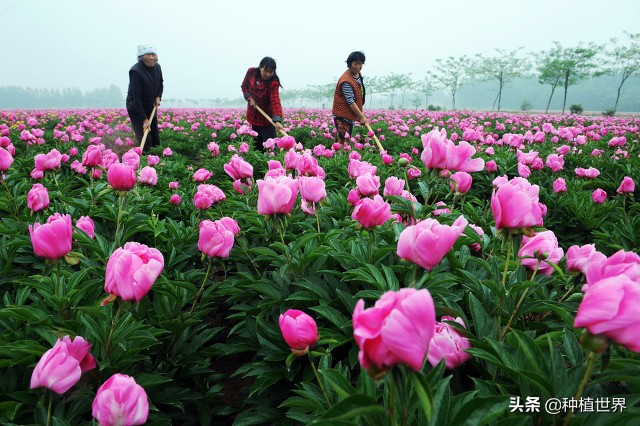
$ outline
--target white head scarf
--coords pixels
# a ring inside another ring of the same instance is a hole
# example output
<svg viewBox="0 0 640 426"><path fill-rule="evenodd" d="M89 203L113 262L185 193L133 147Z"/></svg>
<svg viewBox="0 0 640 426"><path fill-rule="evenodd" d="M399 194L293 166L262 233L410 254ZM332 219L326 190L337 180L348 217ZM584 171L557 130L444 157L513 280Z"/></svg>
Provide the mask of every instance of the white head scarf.
<svg viewBox="0 0 640 426"><path fill-rule="evenodd" d="M138 57L142 56L146 54L157 54L156 48L151 45L147 44L142 44L144 45L138 45L137 48L137 55Z"/></svg>

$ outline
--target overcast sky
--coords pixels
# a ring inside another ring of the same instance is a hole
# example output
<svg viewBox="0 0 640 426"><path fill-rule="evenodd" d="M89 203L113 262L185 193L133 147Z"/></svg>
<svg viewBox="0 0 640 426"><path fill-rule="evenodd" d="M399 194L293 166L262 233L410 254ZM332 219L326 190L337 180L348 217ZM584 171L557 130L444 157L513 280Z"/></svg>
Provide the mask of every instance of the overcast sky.
<svg viewBox="0 0 640 426"><path fill-rule="evenodd" d="M0 29L3 41L1 50L0 85L39 88L77 87L84 91L116 84L125 92L128 84L128 69L135 63L137 44L153 44L157 50L165 81L164 98L234 98L241 95L240 84L248 67L257 65L262 57L271 56L276 59L284 90L303 88L310 84L331 84L346 68L345 59L352 50L363 50L367 58L363 71L364 76L382 76L392 73L412 73L413 79L422 79L436 59L481 53L490 57L496 48L511 50L523 46L527 52L547 51L555 40L567 47L590 41L603 43L614 37L625 39L623 31L640 33L640 0L386 0L315 0L225 0L219 1L111 0L107 1L71 0L0 0Z"/></svg>

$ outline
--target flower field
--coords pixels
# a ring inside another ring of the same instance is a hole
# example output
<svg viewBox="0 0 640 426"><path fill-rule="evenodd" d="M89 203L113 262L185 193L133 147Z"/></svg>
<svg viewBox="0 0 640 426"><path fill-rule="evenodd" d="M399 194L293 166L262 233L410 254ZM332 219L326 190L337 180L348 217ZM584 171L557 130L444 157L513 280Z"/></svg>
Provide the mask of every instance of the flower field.
<svg viewBox="0 0 640 426"><path fill-rule="evenodd" d="M290 136L265 142L266 153L256 152L242 110L160 110L161 146L144 153L135 146L125 110L0 111L0 423L9 425L262 424L469 425L638 424L640 416L640 120L632 117L554 116L458 111L368 111L374 134L357 125L347 145L336 144L329 110L286 110L284 125Z"/></svg>

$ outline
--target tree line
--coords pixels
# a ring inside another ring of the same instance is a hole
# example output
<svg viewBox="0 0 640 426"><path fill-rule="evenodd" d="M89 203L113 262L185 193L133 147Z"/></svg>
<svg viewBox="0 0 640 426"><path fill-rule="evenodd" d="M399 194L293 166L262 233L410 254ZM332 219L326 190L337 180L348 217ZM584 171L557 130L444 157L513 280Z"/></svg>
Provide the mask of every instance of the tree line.
<svg viewBox="0 0 640 426"><path fill-rule="evenodd" d="M424 102L424 108L431 107L430 100L443 98L433 95L445 94L449 97L451 109L455 110L463 88L468 87L468 91L476 93L478 87L483 87L483 92L475 95L484 97L491 96L491 110L500 111L508 88L516 87L523 92L532 92L530 81L535 80L539 86L546 87L545 110L547 114L554 98L562 97L561 109L563 114L566 110L569 90L572 86L592 80L606 80L606 84L594 85L590 88L616 92L604 100L604 93L591 93L591 99L598 99L597 105L610 102L605 108L610 115L617 111L621 97L626 89L635 97L633 102L627 102L633 112L640 112L640 104L637 100L640 88L636 77L640 77L640 33L625 32L622 42L615 38L604 44L579 42L576 46L566 47L556 41L548 50L537 52L525 52L522 47L513 50L495 49L495 54L488 56L479 54L435 59L433 70L428 70L423 78L416 80L412 78L412 73L394 73L384 76L365 76L368 108L396 108L419 107ZM16 87L0 87L0 108L70 108L93 107L123 107L125 101L119 87L112 85L107 88L97 89L84 93L77 88L55 89L36 89ZM302 89L288 89L280 92L284 107L331 108L336 81L330 83L309 85ZM165 107L243 107L247 104L242 97L235 98L195 99L163 99ZM522 110L531 109L531 102L524 97L520 106ZM470 105L479 103L474 99L467 108L478 108ZM540 96L540 90L535 90L536 101ZM377 95L378 101L377 107L373 101ZM382 103L382 97L387 99L386 105Z"/></svg>
<svg viewBox="0 0 640 426"><path fill-rule="evenodd" d="M428 106L430 97L438 90L446 92L450 97L452 109L456 110L456 100L462 88L470 82L492 81L495 85L496 93L491 110L500 111L506 85L517 80L536 78L540 85L546 86L549 92L545 110L546 114L557 89L562 91L562 112L565 112L569 87L590 79L603 76L613 76L617 78L615 100L609 108L609 113L615 113L624 87L630 78L639 76L640 68L640 33L635 34L624 32L625 38L624 43L614 38L605 44L587 43L581 42L577 46L567 47L558 42L554 42L552 47L545 51L530 53L524 52L522 47L509 51L497 48L492 56L480 55L442 58L436 59L434 69L427 72L425 77L419 80L412 79L411 73L401 74L392 73L386 76L379 77L375 76L366 78L367 96L371 97L376 94L388 96L391 108L399 100L401 109L405 107L408 94L419 94L425 98L424 106ZM313 103L331 105L336 82L320 85L310 85L303 89L283 92L282 96L283 100L305 99ZM411 102L417 102L415 96Z"/></svg>
<svg viewBox="0 0 640 426"><path fill-rule="evenodd" d="M55 108L80 108L99 107L110 108L123 107L124 103L124 98L120 88L114 85L110 85L109 87L96 89L84 92L76 87L60 89L26 88L15 86L0 87L0 108L7 109Z"/></svg>

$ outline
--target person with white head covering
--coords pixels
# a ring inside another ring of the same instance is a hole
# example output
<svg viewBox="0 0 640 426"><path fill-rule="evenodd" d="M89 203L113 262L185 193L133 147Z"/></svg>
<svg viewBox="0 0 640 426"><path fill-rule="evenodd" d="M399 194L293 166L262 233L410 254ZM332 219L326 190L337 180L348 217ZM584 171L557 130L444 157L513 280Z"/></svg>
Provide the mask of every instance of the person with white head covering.
<svg viewBox="0 0 640 426"><path fill-rule="evenodd" d="M149 119L154 107L159 107L163 91L163 79L161 67L158 63L157 51L151 44L137 45L137 54L138 62L129 69L129 83L126 101L126 106L136 137L140 143L147 128L151 132L143 150L149 151L151 147L160 146L159 132L156 113L150 123Z"/></svg>

